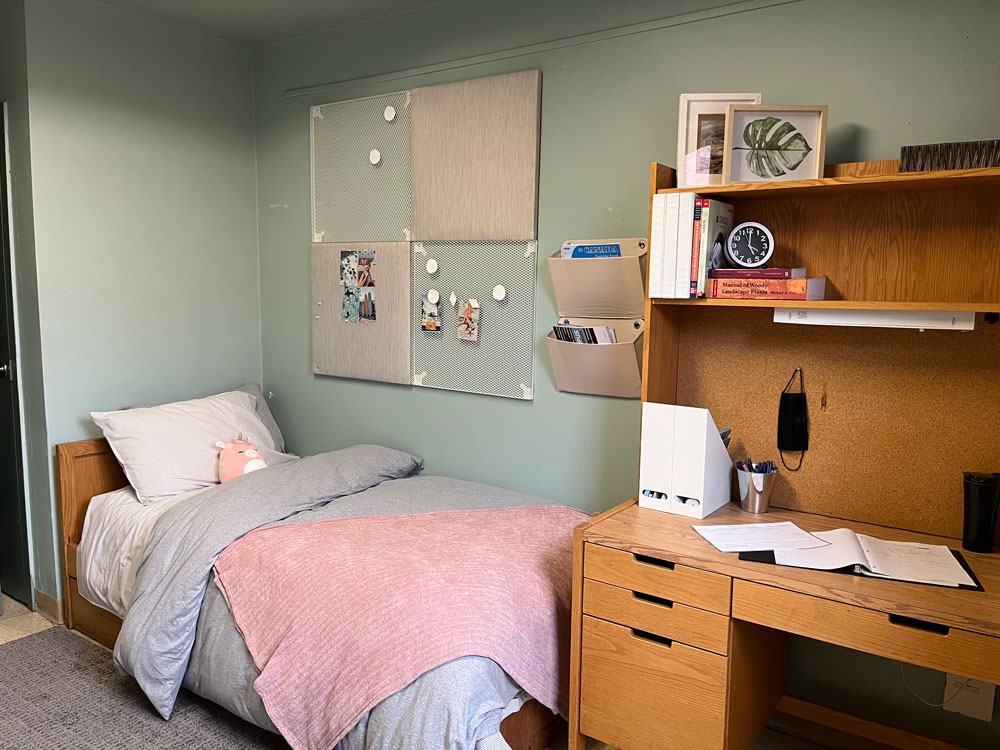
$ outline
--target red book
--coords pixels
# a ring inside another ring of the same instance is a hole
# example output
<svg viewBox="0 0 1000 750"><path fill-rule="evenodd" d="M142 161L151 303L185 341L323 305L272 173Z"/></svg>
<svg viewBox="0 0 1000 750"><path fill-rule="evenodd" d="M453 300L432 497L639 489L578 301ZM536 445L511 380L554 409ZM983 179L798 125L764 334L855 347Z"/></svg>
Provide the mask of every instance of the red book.
<svg viewBox="0 0 1000 750"><path fill-rule="evenodd" d="M811 279L800 278L790 279L764 279L760 278L742 279L710 279L708 297L720 299L820 300L825 299L826 289L826 275Z"/></svg>
<svg viewBox="0 0 1000 750"><path fill-rule="evenodd" d="M722 268L709 271L709 278L724 279L746 279L755 278L778 279L800 279L806 277L806 268L758 268L742 269Z"/></svg>

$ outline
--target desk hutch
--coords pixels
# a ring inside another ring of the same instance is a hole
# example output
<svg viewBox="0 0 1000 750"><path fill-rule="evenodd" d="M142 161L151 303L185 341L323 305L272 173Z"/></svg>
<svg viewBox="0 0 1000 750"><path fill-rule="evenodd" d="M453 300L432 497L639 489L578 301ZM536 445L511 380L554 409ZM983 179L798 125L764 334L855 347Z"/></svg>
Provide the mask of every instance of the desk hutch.
<svg viewBox="0 0 1000 750"><path fill-rule="evenodd" d="M885 539L957 545L962 526L962 470L999 470L994 434L1000 421L1000 328L983 317L1000 309L1000 168L900 174L896 160L832 166L817 180L680 189L734 203L736 221L761 221L775 234L775 266L807 266L809 276L827 275L836 298L814 302L647 299L642 400L707 407L720 427L733 427L733 454L774 460L778 396L795 367L803 367L812 438L800 472L782 472L767 516L746 515L731 503L703 523L793 521L808 531L847 527ZM787 634L792 633L919 665L1000 684L1000 555L964 554L986 590L982 593L752 563L718 552L693 531L690 519L641 508L633 500L596 517L576 530L575 547L569 750L582 750L585 735L627 750L736 750L750 747L775 707L822 722L847 722L886 745L944 749L951 745L860 720L787 696ZM773 324L772 309L785 306L837 309L943 310L978 313L974 332L839 328ZM649 195L675 190L673 169L653 163Z"/></svg>

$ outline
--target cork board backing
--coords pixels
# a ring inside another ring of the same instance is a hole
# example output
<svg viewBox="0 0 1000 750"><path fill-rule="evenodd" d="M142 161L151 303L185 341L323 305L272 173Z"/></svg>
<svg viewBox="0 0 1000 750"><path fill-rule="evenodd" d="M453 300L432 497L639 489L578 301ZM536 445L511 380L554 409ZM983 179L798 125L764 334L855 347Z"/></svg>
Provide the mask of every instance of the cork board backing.
<svg viewBox="0 0 1000 750"><path fill-rule="evenodd" d="M681 309L678 404L708 407L719 427L733 427L731 454L735 461L749 454L755 461L778 460L776 441L779 395L797 365L803 368L810 423L810 447L797 474L780 468L772 505L954 537L962 536L962 471L1000 471L997 429L1000 424L1000 325L986 325L979 315L975 332L862 329L774 324L771 309ZM792 467L799 454L785 454Z"/></svg>

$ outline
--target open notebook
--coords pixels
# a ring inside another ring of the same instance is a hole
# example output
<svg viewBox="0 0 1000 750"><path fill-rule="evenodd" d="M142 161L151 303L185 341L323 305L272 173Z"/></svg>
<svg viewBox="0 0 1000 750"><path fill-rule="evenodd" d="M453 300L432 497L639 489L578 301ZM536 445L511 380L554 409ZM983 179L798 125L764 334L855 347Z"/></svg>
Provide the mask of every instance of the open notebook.
<svg viewBox="0 0 1000 750"><path fill-rule="evenodd" d="M954 552L946 546L907 542L896 542L880 540L845 528L822 532L813 532L813 536L827 542L826 546L808 549L781 549L773 551L773 563L781 565L831 571L846 569L855 574L942 586L979 588L978 583L967 571ZM740 558L770 562L752 554Z"/></svg>

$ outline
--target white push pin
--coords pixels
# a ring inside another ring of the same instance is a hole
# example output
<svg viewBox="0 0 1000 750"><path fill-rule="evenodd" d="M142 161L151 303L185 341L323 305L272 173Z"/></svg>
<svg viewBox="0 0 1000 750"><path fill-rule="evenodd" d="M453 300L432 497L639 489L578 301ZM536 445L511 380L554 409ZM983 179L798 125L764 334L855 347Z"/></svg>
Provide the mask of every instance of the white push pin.
<svg viewBox="0 0 1000 750"><path fill-rule="evenodd" d="M435 259L431 258L426 261L426 270L429 275L435 274L438 270L438 263Z"/></svg>
<svg viewBox="0 0 1000 750"><path fill-rule="evenodd" d="M390 105L385 107L384 112L384 118L387 122L391 122L395 119L396 113L396 109Z"/></svg>
<svg viewBox="0 0 1000 750"><path fill-rule="evenodd" d="M372 165L377 165L381 160L381 155L378 149L372 149L370 152L369 158Z"/></svg>
<svg viewBox="0 0 1000 750"><path fill-rule="evenodd" d="M440 299L440 293L436 290L432 289L428 291L427 296L428 301L432 304L437 304Z"/></svg>
<svg viewBox="0 0 1000 750"><path fill-rule="evenodd" d="M493 298L499 302L504 300L506 296L506 290L504 286L500 285L496 285L493 290Z"/></svg>
<svg viewBox="0 0 1000 750"><path fill-rule="evenodd" d="M456 295L453 291L450 296L450 302L452 307L455 307L457 302L457 297Z"/></svg>

